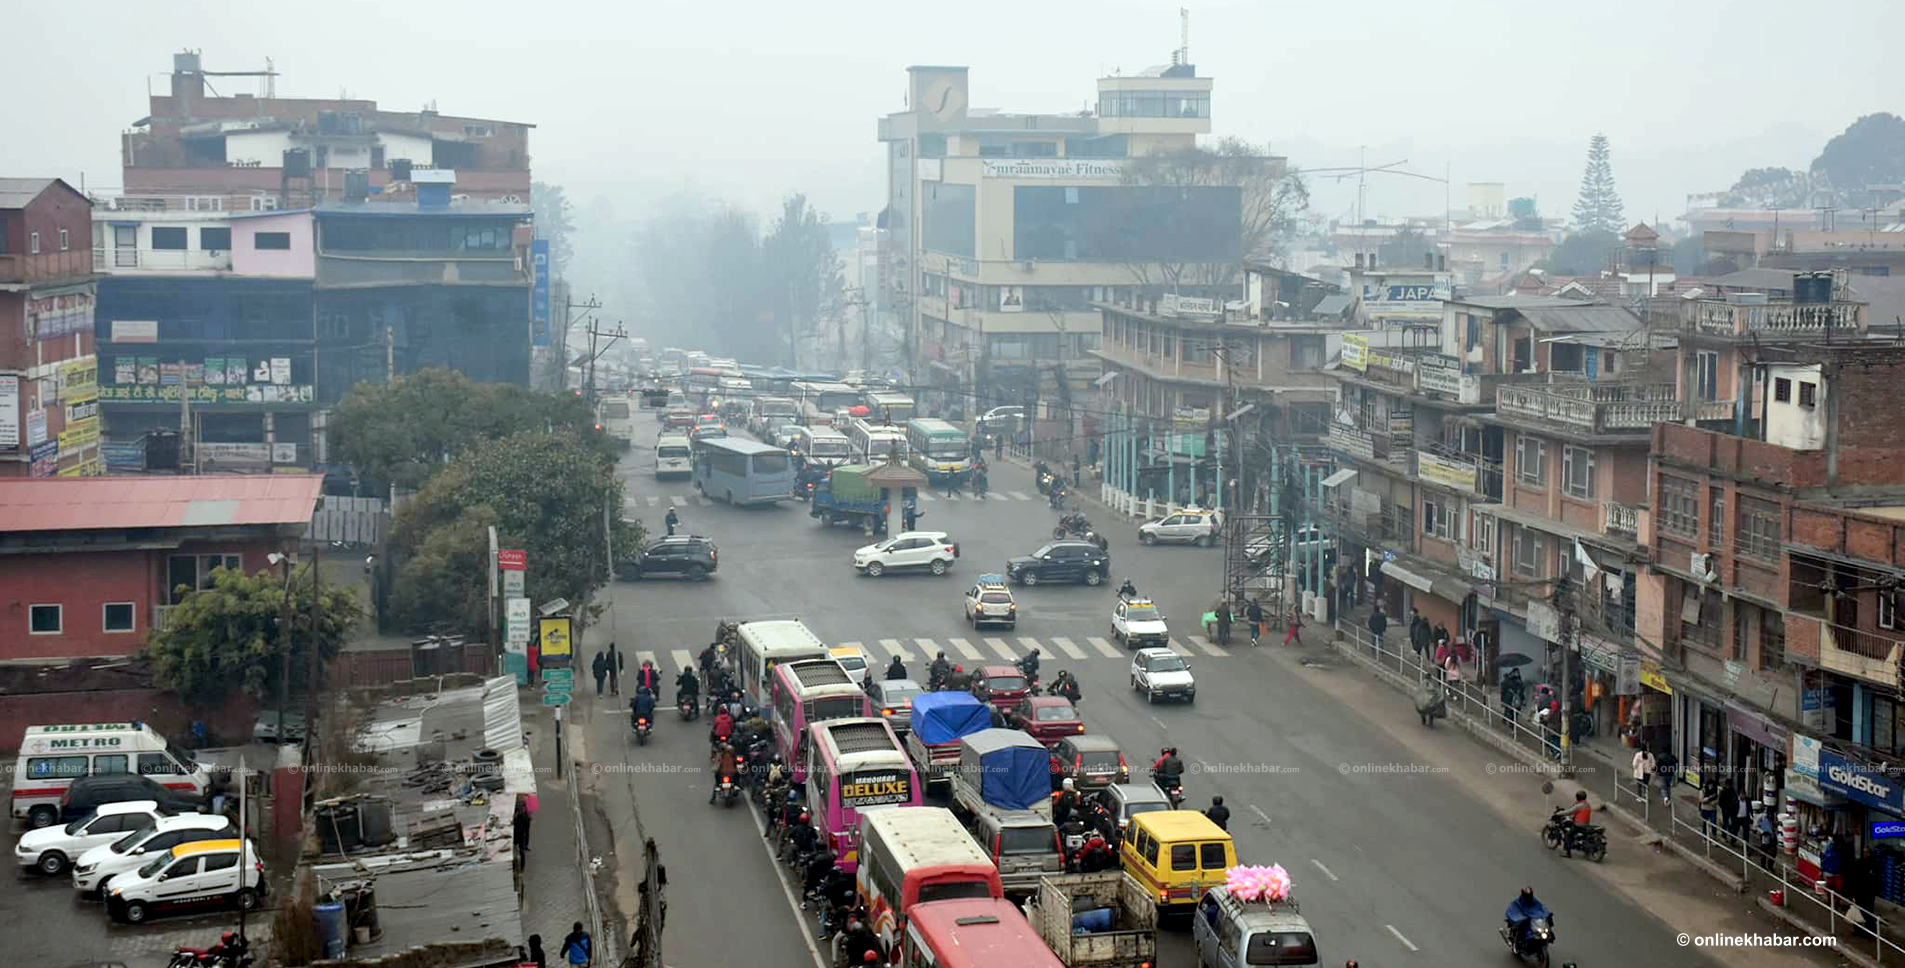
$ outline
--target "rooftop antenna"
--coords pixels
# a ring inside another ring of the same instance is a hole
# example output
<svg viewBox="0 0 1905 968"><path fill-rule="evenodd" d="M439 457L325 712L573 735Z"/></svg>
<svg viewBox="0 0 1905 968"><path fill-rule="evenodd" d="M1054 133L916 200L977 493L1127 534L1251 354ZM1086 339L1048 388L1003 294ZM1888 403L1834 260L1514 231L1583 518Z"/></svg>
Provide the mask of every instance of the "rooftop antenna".
<svg viewBox="0 0 1905 968"><path fill-rule="evenodd" d="M265 59L266 69L264 82L265 92L264 96L268 99L275 99L276 93L276 75L274 58L268 57Z"/></svg>
<svg viewBox="0 0 1905 968"><path fill-rule="evenodd" d="M1180 7L1180 44L1178 62L1187 66L1190 62L1188 50L1189 14L1188 7Z"/></svg>

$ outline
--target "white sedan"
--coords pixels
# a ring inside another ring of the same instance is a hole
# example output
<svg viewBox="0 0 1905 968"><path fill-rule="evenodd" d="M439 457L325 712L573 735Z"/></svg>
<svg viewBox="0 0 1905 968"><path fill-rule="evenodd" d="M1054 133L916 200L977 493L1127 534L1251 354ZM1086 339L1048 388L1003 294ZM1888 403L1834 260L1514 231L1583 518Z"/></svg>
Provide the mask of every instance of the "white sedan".
<svg viewBox="0 0 1905 968"><path fill-rule="evenodd" d="M1168 632L1164 616L1152 602L1143 599L1129 600L1121 599L1114 608L1111 625L1112 637L1129 648L1140 648L1148 646L1165 646L1168 640Z"/></svg>
<svg viewBox="0 0 1905 968"><path fill-rule="evenodd" d="M153 826L166 814L154 800L112 802L100 805L97 811L63 826L50 826L24 832L16 843L16 860L22 868L33 868L50 877L65 872L71 861L92 848L112 843L131 833Z"/></svg>
<svg viewBox="0 0 1905 968"><path fill-rule="evenodd" d="M1148 702L1154 703L1161 698L1181 698L1187 702L1194 702L1196 684L1187 662L1181 657L1167 648L1145 648L1134 655L1130 671L1130 681L1133 689L1144 693Z"/></svg>
<svg viewBox="0 0 1905 968"><path fill-rule="evenodd" d="M936 575L947 574L959 554L958 545L944 532L907 531L856 550L853 559L853 568L871 577L878 577L890 570L925 569Z"/></svg>

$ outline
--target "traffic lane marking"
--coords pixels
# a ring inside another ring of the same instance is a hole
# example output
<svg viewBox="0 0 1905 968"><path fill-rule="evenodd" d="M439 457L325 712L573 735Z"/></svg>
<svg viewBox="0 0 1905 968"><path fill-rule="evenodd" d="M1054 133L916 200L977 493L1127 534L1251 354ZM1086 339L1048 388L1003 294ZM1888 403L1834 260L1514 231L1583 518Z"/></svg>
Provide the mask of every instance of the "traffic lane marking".
<svg viewBox="0 0 1905 968"><path fill-rule="evenodd" d="M1175 640L1167 640L1167 647L1175 654L1181 657L1191 657L1195 655L1191 650L1181 645Z"/></svg>
<svg viewBox="0 0 1905 968"><path fill-rule="evenodd" d="M880 639L879 643L881 647L887 650L889 656L898 658L904 661L910 661L912 657L899 640L895 639Z"/></svg>
<svg viewBox="0 0 1905 968"><path fill-rule="evenodd" d="M948 640L952 647L957 651L967 660L976 662L983 660L984 655L965 639L955 637Z"/></svg>
<svg viewBox="0 0 1905 968"><path fill-rule="evenodd" d="M673 658L678 668L683 669L688 669L693 668L696 664L692 655L688 650L682 649L675 649L670 652L671 658Z"/></svg>
<svg viewBox="0 0 1905 968"><path fill-rule="evenodd" d="M1328 878L1332 881L1340 881L1340 878L1335 874L1319 860L1311 859L1311 863Z"/></svg>
<svg viewBox="0 0 1905 968"><path fill-rule="evenodd" d="M1411 952L1418 952L1420 949L1392 925L1386 924L1383 926L1404 946Z"/></svg>
<svg viewBox="0 0 1905 968"><path fill-rule="evenodd" d="M1101 655L1111 658L1120 658L1122 653L1101 637L1087 637L1087 642L1093 646Z"/></svg>
<svg viewBox="0 0 1905 968"><path fill-rule="evenodd" d="M1206 638L1202 636L1190 636L1186 639L1196 646L1207 655L1218 657L1228 657L1229 653L1221 647L1213 644Z"/></svg>
<svg viewBox="0 0 1905 968"><path fill-rule="evenodd" d="M1074 644L1069 638L1061 637L1053 637L1050 642L1071 659L1080 660L1087 658L1085 652Z"/></svg>
<svg viewBox="0 0 1905 968"><path fill-rule="evenodd" d="M1000 657L1008 662L1015 661L1017 657L1003 639L988 637L982 640Z"/></svg>
<svg viewBox="0 0 1905 968"><path fill-rule="evenodd" d="M760 815L751 799L745 803L759 835L759 841L770 862L791 911L800 928L800 934L817 968L830 968L830 959L823 959L808 919L800 906L799 896L794 890L789 877L790 873L776 855L773 843L766 835L767 830L764 818Z"/></svg>

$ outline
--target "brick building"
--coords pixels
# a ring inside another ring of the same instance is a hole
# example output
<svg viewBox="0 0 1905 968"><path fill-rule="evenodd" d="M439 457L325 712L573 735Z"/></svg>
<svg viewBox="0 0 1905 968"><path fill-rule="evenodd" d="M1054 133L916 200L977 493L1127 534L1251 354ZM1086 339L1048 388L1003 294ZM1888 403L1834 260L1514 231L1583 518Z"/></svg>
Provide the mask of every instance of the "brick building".
<svg viewBox="0 0 1905 968"><path fill-rule="evenodd" d="M60 662L77 658L132 655L141 649L148 633L190 589L208 586L214 568L267 569L269 553L295 546L317 507L321 476L316 475L214 476L0 480L0 661Z"/></svg>
<svg viewBox="0 0 1905 968"><path fill-rule="evenodd" d="M93 332L95 292L90 200L59 178L0 178L0 477L101 474L96 363Z"/></svg>

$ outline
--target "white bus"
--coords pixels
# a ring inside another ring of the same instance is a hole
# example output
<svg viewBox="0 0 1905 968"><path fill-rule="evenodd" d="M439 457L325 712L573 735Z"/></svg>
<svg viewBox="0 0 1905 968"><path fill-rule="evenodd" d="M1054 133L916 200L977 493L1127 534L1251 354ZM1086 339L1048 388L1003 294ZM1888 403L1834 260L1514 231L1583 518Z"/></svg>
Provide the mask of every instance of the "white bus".
<svg viewBox="0 0 1905 968"><path fill-rule="evenodd" d="M741 623L736 630L741 643L737 660L737 676L745 699L771 716L770 694L773 668L781 662L830 657L829 648L799 620L768 620Z"/></svg>
<svg viewBox="0 0 1905 968"><path fill-rule="evenodd" d="M852 458L853 450L849 439L845 434L823 427L804 426L797 429L795 436L794 451L804 459L832 465L847 462Z"/></svg>
<svg viewBox="0 0 1905 968"><path fill-rule="evenodd" d="M864 395L866 404L871 410L869 419L896 426L904 426L906 422L914 417L917 411L916 405L912 398L902 393L883 391L867 391Z"/></svg>
<svg viewBox="0 0 1905 968"><path fill-rule="evenodd" d="M907 436L903 429L870 422L867 418L855 418L850 423L848 434L854 459L866 464L883 463L895 454L900 462L906 461L908 452Z"/></svg>
<svg viewBox="0 0 1905 968"><path fill-rule="evenodd" d="M798 399L801 407L802 423L808 426L825 426L833 423L832 416L837 410L862 404L862 395L859 390L846 384L808 381L800 381L792 384L791 389Z"/></svg>
<svg viewBox="0 0 1905 968"><path fill-rule="evenodd" d="M620 394L605 395L597 402L596 427L610 438L619 449L629 449L635 436L634 405L628 397Z"/></svg>

